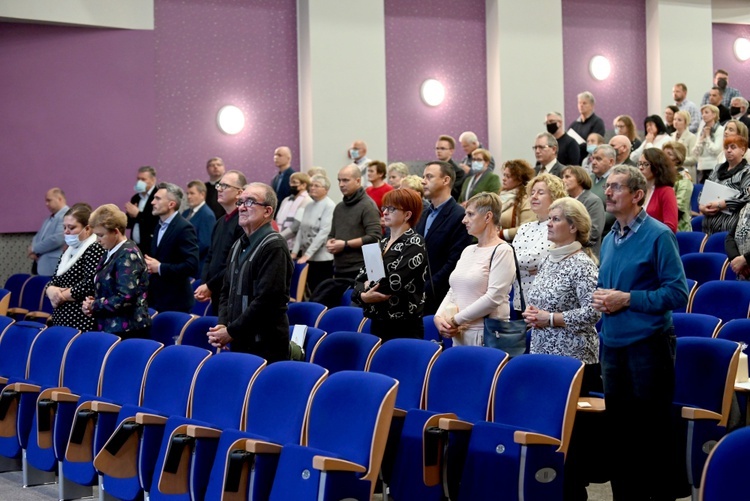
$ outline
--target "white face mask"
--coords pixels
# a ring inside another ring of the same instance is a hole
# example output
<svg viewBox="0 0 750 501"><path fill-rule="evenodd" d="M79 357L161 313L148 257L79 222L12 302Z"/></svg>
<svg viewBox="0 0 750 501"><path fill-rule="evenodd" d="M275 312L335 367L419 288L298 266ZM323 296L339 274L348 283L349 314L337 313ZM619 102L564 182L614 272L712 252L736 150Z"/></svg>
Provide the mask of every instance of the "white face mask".
<svg viewBox="0 0 750 501"><path fill-rule="evenodd" d="M480 161L473 161L471 164L471 170L474 174L475 173L481 172L484 168L484 162Z"/></svg>
<svg viewBox="0 0 750 501"><path fill-rule="evenodd" d="M79 239L79 235L65 234L67 235L64 235L65 242L69 247L76 248L82 243Z"/></svg>
<svg viewBox="0 0 750 501"><path fill-rule="evenodd" d="M349 152L352 160L356 160L359 159L360 155L359 150L357 149L352 148Z"/></svg>
<svg viewBox="0 0 750 501"><path fill-rule="evenodd" d="M138 180L134 187L134 191L137 193L144 193L147 191L147 187L146 183L142 180Z"/></svg>

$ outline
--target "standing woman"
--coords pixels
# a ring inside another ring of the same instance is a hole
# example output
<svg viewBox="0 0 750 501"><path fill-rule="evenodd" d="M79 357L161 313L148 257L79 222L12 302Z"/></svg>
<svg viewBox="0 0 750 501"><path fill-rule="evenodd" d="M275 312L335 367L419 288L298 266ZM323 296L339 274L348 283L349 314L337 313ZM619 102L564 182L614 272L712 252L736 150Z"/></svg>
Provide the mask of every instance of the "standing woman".
<svg viewBox="0 0 750 501"><path fill-rule="evenodd" d="M738 195L722 200L715 200L699 206L699 210L705 217L702 224L703 231L709 235L717 232L730 231L737 226L740 212L750 199L750 168L747 161L743 158L748 148L748 141L743 137L738 135L729 137L724 140L724 153L727 161L717 166L709 176L710 180L726 186L736 191Z"/></svg>
<svg viewBox="0 0 750 501"><path fill-rule="evenodd" d="M59 260L56 270L47 287L46 294L54 308L51 320L52 325L73 327L84 332L94 330L95 326L94 319L84 314L81 308L85 298L93 294L94 290L93 278L98 264L105 251L97 242L88 223L92 210L88 204L76 204L64 215L63 224L65 241L68 247Z"/></svg>
<svg viewBox="0 0 750 501"><path fill-rule="evenodd" d="M422 316L424 304L424 291L427 269L427 254L423 239L412 227L420 220L422 209L422 200L418 193L408 188L400 188L384 194L381 209L384 215L385 226L390 229L390 236L382 239L380 245L386 276L376 283L368 282L366 270L362 269L356 279L352 300L363 308L364 316L371 319L370 332L385 341L395 338L413 338L422 339L424 335Z"/></svg>
<svg viewBox="0 0 750 501"><path fill-rule="evenodd" d="M631 153L630 159L636 164L646 148L661 148L670 138L667 132L666 127L660 116L656 115L646 116L644 123L644 128L646 132L646 136L640 146Z"/></svg>
<svg viewBox="0 0 750 501"><path fill-rule="evenodd" d="M703 121L703 127L698 132L698 138L692 152L697 159L698 183L704 183L718 163L718 157L722 150L722 144L724 132L723 126L719 125L719 110L715 105L706 104L701 107L701 113Z"/></svg>
<svg viewBox="0 0 750 501"><path fill-rule="evenodd" d="M299 172L296 172L291 175L289 182L290 186L290 195L280 202L280 205L276 215L276 220L281 236L287 240L287 244L290 251L292 250L305 208L312 200L308 192L310 181L308 174Z"/></svg>
<svg viewBox="0 0 750 501"><path fill-rule="evenodd" d="M628 115L620 115L614 119L614 129L615 135L625 135L631 142L631 152L637 149L641 146L641 141L636 132L636 128L633 119Z"/></svg>
<svg viewBox="0 0 750 501"><path fill-rule="evenodd" d="M673 124L674 117L676 112L681 111L678 107L674 105L669 105L665 108L665 112L664 119L667 133L671 135L676 129Z"/></svg>
<svg viewBox="0 0 750 501"><path fill-rule="evenodd" d="M492 160L492 156L488 150L481 148L477 148L471 154L471 166L470 171L464 179L460 196L458 202L463 204L474 195L484 192L499 193L501 185L499 177L489 169Z"/></svg>
<svg viewBox="0 0 750 501"><path fill-rule="evenodd" d="M639 169L646 179L647 187L643 207L650 216L663 223L671 229L673 233L677 233L678 210L675 192L673 188L676 180L676 171L666 155L661 149L653 148L647 148L641 156L637 164Z"/></svg>
<svg viewBox="0 0 750 501"><path fill-rule="evenodd" d="M677 202L678 214L678 231L692 231L692 227L691 223L692 213L691 205L692 193L694 188L692 178L689 173L684 167L684 161L688 151L683 144L675 141L670 141L663 146L663 151L675 169L676 173L676 180L674 185L674 189Z"/></svg>
<svg viewBox="0 0 750 501"><path fill-rule="evenodd" d="M502 207L502 212L500 219L502 231L501 238L509 243L513 240L520 226L536 219L534 214L531 210L526 188L528 183L534 176L534 170L524 159L509 160L503 164L502 190L500 196Z"/></svg>
<svg viewBox="0 0 750 501"><path fill-rule="evenodd" d="M512 247L499 238L501 204L499 196L493 193L479 193L468 201L463 222L469 234L477 238L478 243L465 248L449 279L450 287L434 318L435 325L443 337L452 337L454 345L470 345L479 346L483 345L484 317L506 321L510 319L509 294L515 275L515 266Z"/></svg>
<svg viewBox="0 0 750 501"><path fill-rule="evenodd" d="M387 182L392 188L396 189L401 187L401 183L403 179L409 175L409 170L407 165L401 162L396 162L390 164L387 169Z"/></svg>
<svg viewBox="0 0 750 501"><path fill-rule="evenodd" d="M82 309L85 314L94 317L98 330L116 334L124 339L133 338L150 338L151 319L149 315L146 299L148 287L148 271L142 254L135 242L126 238L124 233L127 225L127 216L114 204L106 204L98 208L91 214L89 222L100 246L107 252L97 267L94 279L94 294L89 296L83 301Z"/></svg>
<svg viewBox="0 0 750 501"><path fill-rule="evenodd" d="M690 112L681 110L675 113L673 123L676 131L671 134L671 139L684 145L686 149L687 153L684 160L683 165L690 175L691 179L696 179L695 167L697 163L696 157L692 156L692 152L696 144L697 138L688 128L691 121Z"/></svg>
<svg viewBox="0 0 750 501"><path fill-rule="evenodd" d="M591 178L585 170L579 166L568 166L562 170L562 178L567 194L571 197L581 202L587 210L590 220L590 229L589 233L591 249L594 256L598 256L602 241L604 237L603 232L605 221L605 214L604 205L599 197L590 191L592 184Z"/></svg>

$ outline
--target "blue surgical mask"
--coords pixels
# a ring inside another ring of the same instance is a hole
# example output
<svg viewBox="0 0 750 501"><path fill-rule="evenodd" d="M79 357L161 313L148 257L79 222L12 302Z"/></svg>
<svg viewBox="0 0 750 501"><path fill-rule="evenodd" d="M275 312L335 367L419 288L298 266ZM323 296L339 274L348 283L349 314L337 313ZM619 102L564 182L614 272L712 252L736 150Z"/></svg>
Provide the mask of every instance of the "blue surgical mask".
<svg viewBox="0 0 750 501"><path fill-rule="evenodd" d="M81 242L78 235L77 235L68 234L64 235L65 242L69 247L76 248L81 244Z"/></svg>
<svg viewBox="0 0 750 501"><path fill-rule="evenodd" d="M147 187L146 183L142 180L138 180L134 187L134 191L137 193L143 193L147 191Z"/></svg>
<svg viewBox="0 0 750 501"><path fill-rule="evenodd" d="M349 150L349 153L352 160L356 160L360 158L360 154L358 149L355 149L353 148Z"/></svg>
<svg viewBox="0 0 750 501"><path fill-rule="evenodd" d="M590 154L594 153L597 147L597 145L587 145L587 152Z"/></svg>
<svg viewBox="0 0 750 501"><path fill-rule="evenodd" d="M485 167L484 162L480 161L473 161L471 164L471 170L473 173L477 173L482 171Z"/></svg>

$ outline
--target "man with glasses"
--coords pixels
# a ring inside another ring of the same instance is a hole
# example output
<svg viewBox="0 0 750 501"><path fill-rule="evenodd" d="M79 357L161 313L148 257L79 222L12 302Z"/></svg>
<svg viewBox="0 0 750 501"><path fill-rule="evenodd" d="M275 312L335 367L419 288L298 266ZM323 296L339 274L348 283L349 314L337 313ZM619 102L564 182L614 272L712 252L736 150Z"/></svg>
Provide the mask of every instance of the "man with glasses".
<svg viewBox="0 0 750 501"><path fill-rule="evenodd" d="M454 138L448 135L440 135L435 148L437 159L442 162L445 162L451 165L455 174L455 180L451 191L451 195L457 202L460 196L465 176L464 170L456 164L452 157L455 149L455 142Z"/></svg>
<svg viewBox="0 0 750 501"><path fill-rule="evenodd" d="M613 147L608 145L599 145L591 156L592 160L591 164L592 170L592 185L590 192L596 195L602 200L602 204L606 207L606 199L604 187L606 183L612 167L616 164L616 160L617 153ZM605 223L602 232L602 239L609 233L615 221L615 216L606 210L605 215ZM625 136L615 136L619 138Z"/></svg>
<svg viewBox="0 0 750 501"><path fill-rule="evenodd" d="M574 165L580 165L580 150L578 145L572 137L568 135L563 124L563 118L560 112L549 112L546 116L545 124L547 132L553 135L558 144L557 161L565 166Z"/></svg>
<svg viewBox="0 0 750 501"><path fill-rule="evenodd" d="M243 234L243 230L239 225L239 212L235 205L241 194L246 181L244 174L235 170L227 171L216 186L217 192L217 200L226 213L216 221L213 228L210 247L204 264L201 278L202 282L200 286L196 288L194 295L198 301L206 301L212 298L212 315L218 315L218 298L223 285L225 273L227 257L232 246Z"/></svg>
<svg viewBox="0 0 750 501"><path fill-rule="evenodd" d="M262 183L251 183L245 187L236 203L238 207L239 223L244 235L230 249L227 278L221 290L218 319L218 325L211 328L207 334L211 344L218 348L226 348L230 342L232 351L256 354L271 363L289 358L289 326L286 314L292 275L294 266L290 256L286 240L272 227L271 222L278 203L273 188Z"/></svg>
<svg viewBox="0 0 750 501"><path fill-rule="evenodd" d="M544 173L548 173L560 177L562 176L562 171L565 166L559 162L557 158L558 146L558 142L552 134L545 132L537 135L534 146L532 147L536 160L535 173L538 175Z"/></svg>
<svg viewBox="0 0 750 501"><path fill-rule="evenodd" d="M361 249L363 245L378 242L381 236L380 215L379 209L361 186L361 172L358 166L353 163L342 168L338 174L338 184L344 199L336 205L333 213L331 230L326 245L327 251L334 255L334 278L342 278L355 279L364 263Z"/></svg>
<svg viewBox="0 0 750 501"><path fill-rule="evenodd" d="M602 315L602 335L601 362L607 415L612 428L610 448L618 452L612 455L611 483L615 500L652 499L676 499L671 491L672 466L675 462L671 410L674 387L674 362L676 342L672 322L672 310L686 306L688 298L687 286L675 236L670 229L647 214L643 207L648 182L636 167L619 165L612 169L605 186L607 211L615 215L616 223L602 245L598 288L593 295L593 305ZM633 444L649 444L647 453Z"/></svg>

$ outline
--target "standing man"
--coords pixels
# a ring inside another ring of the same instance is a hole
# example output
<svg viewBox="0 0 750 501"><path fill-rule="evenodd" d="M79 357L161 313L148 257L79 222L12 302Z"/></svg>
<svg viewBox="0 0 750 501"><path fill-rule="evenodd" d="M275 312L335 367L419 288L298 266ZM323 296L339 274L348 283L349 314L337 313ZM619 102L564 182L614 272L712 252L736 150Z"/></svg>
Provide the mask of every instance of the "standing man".
<svg viewBox="0 0 750 501"><path fill-rule="evenodd" d="M612 487L615 500L675 499L670 491L674 449L671 411L674 388L674 362L676 342L672 320L672 310L686 306L688 298L687 286L675 236L666 226L649 216L643 208L647 181L636 167L617 165L609 176L606 189L606 209L616 217L616 223L602 245L598 288L593 295L594 307L603 314L601 362L607 413L612 429L613 450ZM633 444L649 444L648 454Z"/></svg>
<svg viewBox="0 0 750 501"><path fill-rule="evenodd" d="M594 113L595 99L591 92L585 91L577 95L578 100L577 104L580 115L578 119L571 123L569 127L579 135L583 141L579 145L579 158L584 158L587 154L586 148L588 135L592 133L597 133L604 137L606 133L605 126L603 120Z"/></svg>
<svg viewBox="0 0 750 501"><path fill-rule="evenodd" d="M729 108L723 104L724 94L723 96L723 91L719 86L714 86L708 93L708 98L709 104L716 106L719 110L719 123L723 125L732 118ZM702 129L701 125L698 127Z"/></svg>
<svg viewBox="0 0 750 501"><path fill-rule="evenodd" d="M567 134L563 124L563 116L558 112L551 112L546 115L545 127L548 133L552 134L557 141L558 145L557 154L557 158L558 162L565 166L572 165L580 165L580 151L577 142L572 137Z"/></svg>
<svg viewBox="0 0 750 501"><path fill-rule="evenodd" d="M199 251L199 267L196 278L200 278L202 271L211 243L211 236L216 219L214 213L205 201L206 199L206 185L197 179L187 184L187 199L189 208L182 213L183 218L190 222L195 229L198 241Z"/></svg>
<svg viewBox="0 0 750 501"><path fill-rule="evenodd" d="M202 282L200 286L196 288L194 295L197 301L206 301L213 298L212 305L212 315L218 315L218 303L224 280L227 260L231 247L244 233L239 224L239 213L236 203L242 193L246 180L244 174L235 170L229 170L217 184L218 201L226 213L215 222L211 237L211 243L201 277Z"/></svg>
<svg viewBox="0 0 750 501"><path fill-rule="evenodd" d="M275 149L274 154L274 163L279 171L270 183L274 190L278 201L282 201L291 194L290 185L290 181L291 175L295 172L291 166L292 155L289 147L282 146Z"/></svg>
<svg viewBox="0 0 750 501"><path fill-rule="evenodd" d="M424 210L415 230L424 238L428 256L429 273L425 285L425 298L424 315L436 314L435 313L449 289L449 278L465 247L471 243L472 239L462 222L466 210L451 197L452 186L455 179L455 171L448 162L436 161L427 164L424 170L422 183L425 198L431 202L428 209Z"/></svg>
<svg viewBox="0 0 750 501"><path fill-rule="evenodd" d="M673 86L672 92L673 94L674 103L680 110L688 112L691 117L691 121L688 127L689 130L694 133L698 130L698 126L701 118L700 113L695 103L687 99L687 86L683 83L678 83Z"/></svg>
<svg viewBox="0 0 750 501"><path fill-rule="evenodd" d="M277 202L274 190L269 186L262 183L252 183L246 186L239 199L239 222L244 234L231 248L226 279L222 287L219 311L218 325L209 329L208 338L212 346L224 348L230 341L232 351L256 354L271 363L287 359L289 354L289 326L286 314L292 275L294 266L291 259L286 241L271 225Z"/></svg>
<svg viewBox="0 0 750 501"><path fill-rule="evenodd" d="M334 255L334 277L355 279L364 263L361 247L366 244L378 242L381 236L380 215L379 209L361 186L361 172L356 164L351 164L342 168L338 174L338 183L344 199L336 205L333 214L331 230L326 246L328 252Z"/></svg>
<svg viewBox="0 0 750 501"><path fill-rule="evenodd" d="M225 166L223 160L218 157L213 157L207 161L206 169L209 177L208 183L205 183L206 191L206 203L215 215L215 219L217 219L225 214L224 210L218 202L216 185L225 173Z"/></svg>
<svg viewBox="0 0 750 501"><path fill-rule="evenodd" d="M590 192L600 198L605 206L607 199L605 192L605 187L612 168L616 165L616 155L618 154L612 146L608 145L601 145L597 147L592 155L592 185ZM605 210L605 220L603 229L601 233L603 242L604 237L609 233L615 221L615 216L610 212ZM614 136L617 137L622 137L629 141L626 136ZM628 147L627 156L630 152Z"/></svg>
<svg viewBox="0 0 750 501"><path fill-rule="evenodd" d="M750 118L747 114L748 106L748 101L742 97L735 97L731 99L730 113L732 118L740 121L746 125L746 126L750 127Z"/></svg>
<svg viewBox="0 0 750 501"><path fill-rule="evenodd" d="M729 77L728 72L722 69L717 69L714 74L713 85L721 90L722 96L722 104L727 108L731 107L731 99L742 95L738 89L728 86L728 79ZM704 94L701 104L701 106L707 104L715 104L710 101L710 90Z"/></svg>
<svg viewBox="0 0 750 501"><path fill-rule="evenodd" d="M367 167L371 160L367 156L367 144L362 140L354 140L347 153L348 157L351 159L353 164L357 165L360 170L360 178L362 182L362 187L367 188L370 184L367 178Z"/></svg>
<svg viewBox="0 0 750 501"><path fill-rule="evenodd" d="M451 195L457 202L462 190L464 179L466 174L462 168L458 166L452 158L455 150L455 141L453 137L448 135L440 135L435 147L437 159L442 162L446 162L453 168L455 180L451 191Z"/></svg>
<svg viewBox="0 0 750 501"><path fill-rule="evenodd" d="M64 193L60 188L52 188L45 193L45 204L50 213L49 217L45 218L40 229L33 238L31 244L27 250L27 255L32 261L32 274L37 274L45 276L52 276L55 272L58 261L62 253L62 248L64 243L63 220L65 213L69 210Z"/></svg>
<svg viewBox="0 0 750 501"><path fill-rule="evenodd" d="M533 148L536 161L535 170L536 174L548 173L561 178L564 165L559 162L557 158L558 150L558 145L557 141L552 134L546 132L537 134Z"/></svg>
<svg viewBox="0 0 750 501"><path fill-rule="evenodd" d="M191 277L197 275L199 258L198 243L194 227L178 213L183 197L182 189L171 183L159 183L153 198L153 214L159 218L159 225L149 254L145 254L144 258L149 272L148 304L159 312L172 311L190 312L194 303L193 292L190 283Z"/></svg>
<svg viewBox="0 0 750 501"><path fill-rule="evenodd" d="M459 165L464 172L465 176L469 174L471 170L472 154L475 150L484 147L479 141L477 135L471 131L464 131L459 137L459 142L461 145L463 150L466 155ZM494 172L495 164L494 157L490 160L489 170Z"/></svg>
<svg viewBox="0 0 750 501"><path fill-rule="evenodd" d="M131 228L131 239L137 243L143 255L150 252L153 235L155 229L159 218L152 213L152 203L154 198L156 182L156 172L154 168L150 166L143 166L138 169L137 180L134 189L136 193L125 206L125 211L128 219L127 228Z"/></svg>

